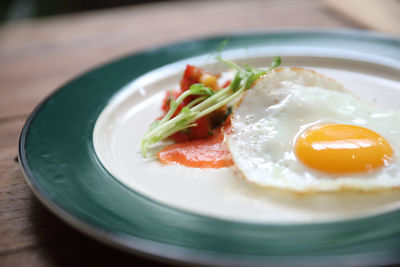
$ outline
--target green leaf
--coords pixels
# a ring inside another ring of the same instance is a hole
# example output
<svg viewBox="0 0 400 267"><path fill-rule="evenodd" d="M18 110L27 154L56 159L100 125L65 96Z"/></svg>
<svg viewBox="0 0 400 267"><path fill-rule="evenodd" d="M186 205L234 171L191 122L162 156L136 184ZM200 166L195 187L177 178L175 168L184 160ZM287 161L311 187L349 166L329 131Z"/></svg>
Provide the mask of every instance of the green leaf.
<svg viewBox="0 0 400 267"><path fill-rule="evenodd" d="M226 64L237 71L228 88L224 88L215 92L210 88L202 84L195 84L191 86L189 90L182 93L176 100L170 97L170 110L162 120L158 120L152 123L149 130L143 138L141 144L142 156L146 156L147 147L152 145L164 139L177 132L193 127L197 126L196 120L240 98L248 88L249 90L256 80L269 71L277 67L281 64L281 57L275 57L268 70L259 70L248 65L244 69L233 62L223 60L219 54L216 59ZM179 105L190 95L200 95L186 106L174 117L172 117ZM229 113L232 111L228 109Z"/></svg>
<svg viewBox="0 0 400 267"><path fill-rule="evenodd" d="M282 61L280 56L276 56L275 55L274 60L270 66L267 71L274 69L280 66Z"/></svg>
<svg viewBox="0 0 400 267"><path fill-rule="evenodd" d="M235 92L239 89L241 81L243 80L243 76L241 72L237 72L234 77L230 84L230 87L233 92Z"/></svg>
<svg viewBox="0 0 400 267"><path fill-rule="evenodd" d="M246 81L245 85L245 89L249 89L257 79L260 79L258 78L266 73L266 71L261 71L254 73L254 72L249 74L249 76L247 80Z"/></svg>
<svg viewBox="0 0 400 267"><path fill-rule="evenodd" d="M210 96L214 95L214 91L210 88L203 85L204 84L196 83L198 84L193 84L189 89L192 94L195 95L206 95Z"/></svg>

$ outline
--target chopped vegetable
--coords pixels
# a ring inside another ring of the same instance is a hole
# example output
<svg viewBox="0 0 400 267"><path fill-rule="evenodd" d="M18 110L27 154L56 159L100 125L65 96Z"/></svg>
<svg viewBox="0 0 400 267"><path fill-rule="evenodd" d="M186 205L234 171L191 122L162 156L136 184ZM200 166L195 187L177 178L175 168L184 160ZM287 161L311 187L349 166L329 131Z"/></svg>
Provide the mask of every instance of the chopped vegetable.
<svg viewBox="0 0 400 267"><path fill-rule="evenodd" d="M226 64L237 71L233 79L229 84L228 87L216 90L210 86L214 86L213 78L204 77L198 68L189 65L185 72L184 77L181 82L181 87L184 91L176 99L172 97L169 98L169 109L164 117L152 123L148 132L146 133L141 142L141 149L143 156L146 156L147 150L149 146L167 138L174 134L183 130L190 130L190 128L199 125L196 121L238 99L242 96L244 92L250 88L259 77L279 66L281 62L281 58L276 56L268 70L259 70L247 65L244 69L232 62L224 60L219 56L216 56L218 60ZM176 114L175 114L180 106L184 102L187 104ZM203 82L209 80L208 84L200 83L203 78Z"/></svg>
<svg viewBox="0 0 400 267"><path fill-rule="evenodd" d="M190 65L187 65L186 69L181 80L181 85L180 90L175 90L167 93L163 102L162 110L165 112L160 118L161 119L167 114L170 109L170 102L172 98L175 101L193 85L197 86L199 85L210 88L209 94L212 94L218 90L221 89L218 83L219 75L213 74L201 68ZM226 119L227 108L224 107L194 121L198 125L175 133L168 137L168 139L178 142L182 142L200 139L205 139L215 134L216 128L215 126L221 125ZM171 118L175 117L184 107L191 107L205 99L205 96L199 95L192 95L185 98L178 106Z"/></svg>

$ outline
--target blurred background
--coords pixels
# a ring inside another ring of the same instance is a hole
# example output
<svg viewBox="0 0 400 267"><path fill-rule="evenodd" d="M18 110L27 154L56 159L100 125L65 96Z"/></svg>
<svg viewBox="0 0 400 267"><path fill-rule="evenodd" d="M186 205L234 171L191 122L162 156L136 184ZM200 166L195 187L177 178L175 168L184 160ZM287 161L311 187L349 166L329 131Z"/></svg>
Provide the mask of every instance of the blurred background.
<svg viewBox="0 0 400 267"><path fill-rule="evenodd" d="M124 6L154 2L165 2L169 0L55 0L0 0L0 18L2 22L22 19L55 15L85 11L94 10Z"/></svg>
<svg viewBox="0 0 400 267"><path fill-rule="evenodd" d="M71 228L48 211L36 198L25 181L17 161L18 139L26 119L37 104L59 87L92 68L123 56L157 46L238 31L280 29L286 27L306 27L341 30L357 29L374 31L380 34L400 35L400 0L187 0L0 0L0 266L107 266L138 266L148 266L147 262L112 249L90 239Z"/></svg>
<svg viewBox="0 0 400 267"><path fill-rule="evenodd" d="M197 2L193 0L110 0L60 0L56 1L52 0L0 0L0 24L26 19L38 18L89 11L93 11L121 7L140 5L151 3L172 2ZM319 6L326 6L330 11L336 12L336 16L345 16L337 19L349 20L350 23L359 23L354 25L356 27L364 27L393 33L400 34L400 0L348 0L344 1L328 0L320 0ZM278 0L259 0L250 2L254 3L259 2L277 4ZM301 0L282 0L286 5L289 1L296 5L300 2L308 2ZM228 0L217 0L213 1L207 0L203 0L203 2L233 2ZM316 0L307 0L310 2L316 2ZM235 1L240 3L240 0Z"/></svg>

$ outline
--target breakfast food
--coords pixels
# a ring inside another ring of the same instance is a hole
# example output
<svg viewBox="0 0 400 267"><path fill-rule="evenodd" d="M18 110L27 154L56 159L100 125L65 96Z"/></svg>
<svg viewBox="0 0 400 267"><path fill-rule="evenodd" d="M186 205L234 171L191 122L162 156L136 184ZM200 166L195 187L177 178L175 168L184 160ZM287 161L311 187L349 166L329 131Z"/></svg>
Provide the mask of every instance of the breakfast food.
<svg viewBox="0 0 400 267"><path fill-rule="evenodd" d="M400 161L397 156L400 146L399 112L384 109L362 101L336 81L310 70L298 68L277 68L280 64L280 58L276 58L269 69L260 70L247 66L243 69L234 63L221 60L236 70L233 80L222 85L218 80L220 75L210 73L202 69L188 65L181 81L180 91L168 92L163 105L164 114L154 122L149 131L142 140L142 151L145 156L147 147L161 140L172 139L176 143L167 147L157 154L161 162L167 164L180 164L188 167L207 168L219 168L231 166L247 181L260 186L277 188L300 192L339 191L343 190L372 191L400 187Z"/></svg>
<svg viewBox="0 0 400 267"><path fill-rule="evenodd" d="M230 114L232 109L226 105L223 105L193 122L190 127L176 132L166 138L176 143L166 147L157 153L159 160L165 164L179 164L187 167L204 168L222 168L232 165L232 160L224 142L224 135L230 127ZM230 86L230 80L220 82L220 74L214 74L209 72L204 69L191 65L187 65L181 80L179 90L167 92L163 101L162 110L164 114L159 119L161 122L167 115L174 119L183 109L187 109L207 99L204 93L211 96ZM191 89L194 93L198 89L205 91L189 95L182 99L182 95L187 94Z"/></svg>
<svg viewBox="0 0 400 267"><path fill-rule="evenodd" d="M218 82L219 74L214 74L209 72L204 69L191 65L187 65L182 77L179 90L168 91L163 101L162 110L164 114L160 117L161 121L170 112L174 105L177 105L176 109L170 118L174 117L186 107L190 107L206 99L205 94L211 95L226 87L230 84L228 83L221 85ZM183 130L178 131L167 138L179 142L208 138L216 133L218 129L228 117L231 111L225 106L222 107L204 116L199 118L194 122L196 126L187 128ZM208 92L198 92L199 94L194 93L187 96L177 103L178 99L184 94L190 91L191 86L192 86L208 90Z"/></svg>
<svg viewBox="0 0 400 267"><path fill-rule="evenodd" d="M311 71L297 68L280 68L260 78L252 89L248 90L232 116L232 133L226 138L235 166L246 180L261 186L280 188L300 192L351 190L370 191L400 187L400 162L397 156L400 146L399 112L384 109L362 101L334 80Z"/></svg>
<svg viewBox="0 0 400 267"><path fill-rule="evenodd" d="M184 136L186 131L194 132L201 132L201 135L196 135L196 138L189 138L189 140L204 137L208 137L214 134L207 134L211 129L208 125L214 126L212 122L217 118L217 125L222 124L226 117L227 111L231 110L226 106L239 98L249 89L253 86L254 82L262 76L280 65L281 61L280 57L276 57L268 69L260 70L247 66L244 69L232 62L224 61L219 55L217 59L235 69L236 73L230 82L221 88L215 83L216 76L199 69L194 70L190 70L188 65L181 83L181 92L174 97L170 97L167 102L168 108L163 116L152 123L149 130L142 139L141 144L141 150L144 157L146 156L148 147L158 142L172 137L176 134L183 134ZM198 128L203 128L208 132L206 133L202 130L199 131ZM188 79L185 78L189 72Z"/></svg>

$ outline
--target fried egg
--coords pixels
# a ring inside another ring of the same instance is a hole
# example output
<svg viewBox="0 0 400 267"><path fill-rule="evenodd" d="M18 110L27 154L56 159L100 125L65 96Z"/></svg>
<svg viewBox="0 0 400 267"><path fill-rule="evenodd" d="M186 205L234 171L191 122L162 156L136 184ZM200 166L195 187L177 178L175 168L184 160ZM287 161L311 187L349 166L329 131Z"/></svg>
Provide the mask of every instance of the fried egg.
<svg viewBox="0 0 400 267"><path fill-rule="evenodd" d="M227 136L227 143L237 170L247 181L262 186L279 188L300 192L340 191L344 190L373 191L400 187L400 163L399 159L400 139L400 112L379 107L360 99L334 80L312 71L298 68L280 68L269 73L257 81L241 100L232 117L232 133Z"/></svg>

